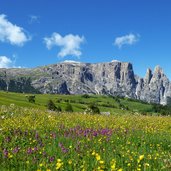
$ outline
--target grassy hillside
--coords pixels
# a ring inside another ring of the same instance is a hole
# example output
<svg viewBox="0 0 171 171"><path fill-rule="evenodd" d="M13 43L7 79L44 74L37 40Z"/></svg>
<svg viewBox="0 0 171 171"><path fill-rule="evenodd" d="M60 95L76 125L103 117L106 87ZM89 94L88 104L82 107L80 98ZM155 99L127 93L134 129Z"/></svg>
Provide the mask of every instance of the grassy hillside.
<svg viewBox="0 0 171 171"><path fill-rule="evenodd" d="M63 95L39 94L35 95L35 103L31 103L27 100L26 95L26 94L17 93L5 92L1 91L0 94L0 105L7 105L14 104L18 106L25 107L32 107L36 108L45 109L47 108L47 101L51 99L55 104L56 105L61 107L63 112L64 110L65 112L65 108L68 102L72 105L74 112L83 112L90 104L95 103L99 108L101 112L109 112L112 114L137 113L135 112L142 113L151 113L152 111L153 106L152 105L143 103L129 99L125 98L114 97L98 95L90 95L86 97L87 96L79 95Z"/></svg>

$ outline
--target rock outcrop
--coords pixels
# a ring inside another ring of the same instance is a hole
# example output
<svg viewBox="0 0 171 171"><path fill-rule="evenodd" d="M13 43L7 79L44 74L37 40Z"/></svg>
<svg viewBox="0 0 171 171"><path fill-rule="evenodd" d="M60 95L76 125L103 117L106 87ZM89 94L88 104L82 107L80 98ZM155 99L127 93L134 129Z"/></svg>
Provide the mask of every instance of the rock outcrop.
<svg viewBox="0 0 171 171"><path fill-rule="evenodd" d="M0 69L0 90L5 90L17 92L32 93L40 92L41 93L68 94L105 94L110 95L127 97L141 100L154 103L166 104L170 101L171 97L171 84L169 80L164 73L162 69L157 65L155 69L153 74L149 68L144 78L140 78L134 74L133 67L131 63L115 61L110 62L106 63L98 63L94 64L88 63L71 62L67 61L67 62L60 63L52 65L30 69Z"/></svg>

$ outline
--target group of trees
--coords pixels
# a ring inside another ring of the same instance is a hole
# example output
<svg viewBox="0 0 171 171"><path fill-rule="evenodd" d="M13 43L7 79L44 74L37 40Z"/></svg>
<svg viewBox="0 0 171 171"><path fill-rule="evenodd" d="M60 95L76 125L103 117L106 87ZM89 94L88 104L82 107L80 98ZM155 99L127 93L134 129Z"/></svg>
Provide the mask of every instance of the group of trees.
<svg viewBox="0 0 171 171"><path fill-rule="evenodd" d="M54 102L51 100L50 99L47 103L47 109L50 110L54 111L61 112L62 110L60 106L56 106ZM67 103L65 109L66 112L73 112L73 109L71 104L69 103Z"/></svg>
<svg viewBox="0 0 171 171"><path fill-rule="evenodd" d="M158 113L162 115L171 115L171 105L165 105L165 106L158 104L153 104L152 111L153 112Z"/></svg>
<svg viewBox="0 0 171 171"><path fill-rule="evenodd" d="M25 96L30 103L35 103L35 95L27 95Z"/></svg>
<svg viewBox="0 0 171 171"><path fill-rule="evenodd" d="M62 110L60 106L58 105L57 107L55 104L52 100L48 100L47 105L47 109L49 110L61 112ZM28 102L33 103L35 103L35 97L37 96L33 95L26 95L26 100L27 98ZM73 110L72 106L68 101L65 108L65 111L69 112L73 112Z"/></svg>
<svg viewBox="0 0 171 171"><path fill-rule="evenodd" d="M54 102L51 100L50 99L47 103L47 108L48 110L57 111L59 112L62 111L61 107L60 106L56 106Z"/></svg>
<svg viewBox="0 0 171 171"><path fill-rule="evenodd" d="M52 100L48 100L47 105L47 109L53 111L61 112L62 111L61 106L57 105L55 105L55 104ZM98 104L92 103L91 103L88 107L93 114L95 113L98 114L100 113L100 111L97 105ZM68 112L73 112L73 108L71 104L71 103L68 102L70 101L66 102L65 111ZM35 103L35 97L37 96L33 95L26 95L27 100L31 103ZM86 96L85 98L87 98Z"/></svg>

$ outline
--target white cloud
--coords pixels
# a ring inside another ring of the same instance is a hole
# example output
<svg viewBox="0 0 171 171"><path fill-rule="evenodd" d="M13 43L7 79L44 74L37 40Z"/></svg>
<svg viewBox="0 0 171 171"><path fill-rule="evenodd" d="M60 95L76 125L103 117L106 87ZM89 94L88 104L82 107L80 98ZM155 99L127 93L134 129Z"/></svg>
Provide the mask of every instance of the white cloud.
<svg viewBox="0 0 171 171"><path fill-rule="evenodd" d="M81 42L82 44L85 40L84 36L80 37L79 35L75 35L71 34L66 35L63 37L58 33L53 33L51 37L45 37L44 40L45 44L46 42L46 46L49 50L50 49L54 46L58 46L61 47L60 52L58 54L59 57L64 57L68 55L70 55L78 57L82 55L82 53L80 49Z"/></svg>
<svg viewBox="0 0 171 171"><path fill-rule="evenodd" d="M6 15L2 14L0 16L0 41L3 42L9 42L10 44L15 45L21 46L26 42L30 40L30 37L28 36L24 33L24 29L23 28L18 26L14 24L13 24L7 20Z"/></svg>
<svg viewBox="0 0 171 171"><path fill-rule="evenodd" d="M75 63L80 64L82 62L71 60L66 60L61 62L62 63Z"/></svg>
<svg viewBox="0 0 171 171"><path fill-rule="evenodd" d="M0 56L0 68L8 68L12 67L13 63L13 61L9 58L5 56Z"/></svg>
<svg viewBox="0 0 171 171"><path fill-rule="evenodd" d="M0 68L22 68L24 67L14 65L16 64L17 56L18 55L13 54L12 57L12 59L9 58L5 56L0 56Z"/></svg>
<svg viewBox="0 0 171 171"><path fill-rule="evenodd" d="M140 36L138 34L136 35L131 33L129 34L124 36L118 37L115 39L114 45L118 47L118 48L122 48L123 45L132 45L136 43L138 41Z"/></svg>
<svg viewBox="0 0 171 171"><path fill-rule="evenodd" d="M118 60L117 60L113 60L110 62L122 62Z"/></svg>
<svg viewBox="0 0 171 171"><path fill-rule="evenodd" d="M40 23L39 20L40 17L35 15L29 15L29 17L28 15L29 19L28 23L31 24L36 23Z"/></svg>

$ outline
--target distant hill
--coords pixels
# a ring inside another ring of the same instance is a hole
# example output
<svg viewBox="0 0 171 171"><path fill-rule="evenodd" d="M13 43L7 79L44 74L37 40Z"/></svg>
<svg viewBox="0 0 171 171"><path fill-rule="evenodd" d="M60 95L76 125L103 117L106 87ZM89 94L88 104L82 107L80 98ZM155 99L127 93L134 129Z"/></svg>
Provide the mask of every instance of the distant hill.
<svg viewBox="0 0 171 171"><path fill-rule="evenodd" d="M105 63L83 63L71 61L66 61L64 62L55 64L31 69L32 68L24 68L16 69L12 68L8 69L0 69L0 90L15 92L53 94L93 94L108 95L124 97L136 99L141 100L147 102L161 104L167 104L171 102L171 84L169 80L164 73L162 69L158 66L156 66L154 72L148 69L145 77L141 78L135 75L134 73L132 64L127 62L114 61Z"/></svg>

